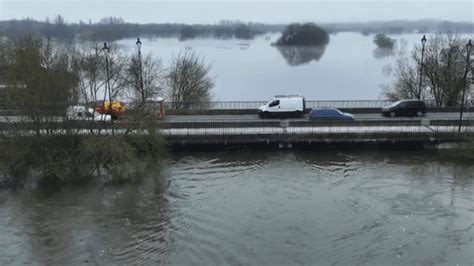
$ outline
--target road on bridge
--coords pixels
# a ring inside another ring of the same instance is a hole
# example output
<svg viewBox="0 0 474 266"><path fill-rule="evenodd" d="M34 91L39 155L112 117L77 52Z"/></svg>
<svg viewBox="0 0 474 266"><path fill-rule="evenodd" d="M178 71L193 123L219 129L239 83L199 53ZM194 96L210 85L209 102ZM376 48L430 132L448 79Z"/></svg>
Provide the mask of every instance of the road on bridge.
<svg viewBox="0 0 474 266"><path fill-rule="evenodd" d="M261 118L256 114L245 114L241 115L166 115L164 120L171 121L240 121L262 121L275 120L275 118L271 118L265 119ZM354 114L354 119L357 120L394 120L392 119L401 120L405 119L408 120L414 120L421 119L418 117L397 117L393 118L389 117L384 117L379 113L361 113L359 114ZM430 118L434 119L439 118L445 118L453 120L459 119L459 112L432 112L427 114L422 118ZM25 116L0 116L0 123L17 122L28 120ZM465 112L463 115L464 118L474 118L474 112ZM288 119L305 121L309 119L307 114L300 118L290 118ZM62 121L62 117L55 117L54 121ZM276 120L284 119L282 118L277 118Z"/></svg>
<svg viewBox="0 0 474 266"><path fill-rule="evenodd" d="M199 120L207 121L208 120L227 120L238 121L261 120L273 120L260 118L257 114L252 114L250 115L165 115L166 120L171 121L184 120L188 121ZM397 117L393 118L389 117L384 117L379 113L363 113L359 114L354 114L354 120L387 120L398 119L396 120L405 119L409 120L414 119L420 119L419 117L415 117L411 118L407 117ZM432 113L427 113L423 118L438 118L459 119L459 112L434 112ZM463 115L464 118L474 118L474 112L465 112ZM304 115L304 117L300 118L289 118L295 120L309 120L308 115Z"/></svg>

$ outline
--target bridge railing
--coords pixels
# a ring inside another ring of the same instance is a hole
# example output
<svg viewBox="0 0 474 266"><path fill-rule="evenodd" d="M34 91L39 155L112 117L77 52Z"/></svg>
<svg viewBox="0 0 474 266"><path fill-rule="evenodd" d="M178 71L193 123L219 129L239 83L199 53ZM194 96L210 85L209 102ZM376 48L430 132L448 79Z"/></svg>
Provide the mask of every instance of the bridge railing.
<svg viewBox="0 0 474 266"><path fill-rule="evenodd" d="M424 133L428 134L447 133L458 133L459 121L451 118L439 118L433 119L421 118L419 119L362 120L350 121L331 121L285 120L191 120L159 121L154 124L157 130L167 136L175 136L238 135L275 134L330 134L334 133L343 134L376 134L381 133L385 134ZM84 132L88 130L109 130L114 129L118 132L129 132L130 134L146 132L149 124L141 126L118 121L113 124L109 122L98 122L57 121L46 123L38 123L24 122L14 123L0 122L0 133L11 133L29 131L46 131L52 134L77 134L74 132ZM462 132L469 132L474 133L474 119L467 118L462 120Z"/></svg>
<svg viewBox="0 0 474 266"><path fill-rule="evenodd" d="M262 105L266 104L269 101L214 101L212 102L189 102L183 103L165 102L165 106L167 110L179 110L183 109L188 110L224 110L247 109L257 109ZM309 108L327 107L336 108L380 108L392 104L394 101L384 100L306 100L306 107ZM437 105L434 100L425 100L427 107L436 107ZM466 101L464 106L472 106L474 102Z"/></svg>
<svg viewBox="0 0 474 266"><path fill-rule="evenodd" d="M231 134L235 135L256 134L325 134L342 133L359 134L388 133L392 134L415 133L424 133L428 134L445 133L458 133L459 121L451 118L442 118L430 119L422 118L419 119L368 120L344 121L314 121L292 120L261 120L257 121L253 120L245 121L226 120L212 121L188 121L184 120L168 121L163 124L162 133L166 135L224 135ZM474 132L474 119L463 119L462 126L462 132Z"/></svg>
<svg viewBox="0 0 474 266"><path fill-rule="evenodd" d="M188 110L192 111L207 110L253 110L258 109L261 105L265 105L268 101L213 101L209 102L187 102L181 103L169 102L165 102L165 110ZM382 100L306 100L306 108L330 107L333 108L380 108L392 104L394 101ZM0 105L0 115L5 115L11 113L17 113L22 110L10 109L6 109L6 107L1 104ZM63 113L68 104L63 106L59 106L51 107L51 109L59 114ZM425 100L427 107L438 107L437 103L433 100ZM466 100L464 104L465 108L474 106L474 100ZM127 109L133 109L133 104L126 102L125 104ZM81 106L85 104L77 104ZM2 101L0 98L0 104Z"/></svg>

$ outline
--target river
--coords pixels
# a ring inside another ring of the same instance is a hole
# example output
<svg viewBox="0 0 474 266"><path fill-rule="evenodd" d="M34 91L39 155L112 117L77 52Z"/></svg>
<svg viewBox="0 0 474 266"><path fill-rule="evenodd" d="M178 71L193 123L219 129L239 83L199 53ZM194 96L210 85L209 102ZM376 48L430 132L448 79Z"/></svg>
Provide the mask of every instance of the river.
<svg viewBox="0 0 474 266"><path fill-rule="evenodd" d="M185 49L191 49L201 56L207 64L211 64L211 74L215 79L215 86L212 91L213 99L217 101L246 101L267 100L277 94L299 94L313 100L367 100L383 98L381 86L391 83L390 70L390 65L395 62L395 55L402 43L406 43L407 51L411 51L414 45L420 43L421 34L409 34L389 35L397 41L394 50L377 49L373 41L373 35L365 36L359 33L339 33L330 35L330 42L326 47L304 48L281 48L270 46L281 34L271 34L263 36L258 36L253 40L245 40L231 39L227 40L205 39L197 39L181 41L175 38L158 38L150 39L142 38L142 50L144 54L150 53L162 59L163 67L168 67L172 58ZM136 39L125 39L117 42L120 46L130 53L137 53Z"/></svg>
<svg viewBox="0 0 474 266"><path fill-rule="evenodd" d="M203 153L174 153L159 170L150 170L140 183L117 186L102 186L94 184L48 189L35 188L0 192L0 265L39 264L48 265L106 264L111 265L151 264L198 265L289 265L302 264L325 265L357 265L361 264L384 265L439 265L468 265L474 263L474 166L472 162L443 151L243 151Z"/></svg>

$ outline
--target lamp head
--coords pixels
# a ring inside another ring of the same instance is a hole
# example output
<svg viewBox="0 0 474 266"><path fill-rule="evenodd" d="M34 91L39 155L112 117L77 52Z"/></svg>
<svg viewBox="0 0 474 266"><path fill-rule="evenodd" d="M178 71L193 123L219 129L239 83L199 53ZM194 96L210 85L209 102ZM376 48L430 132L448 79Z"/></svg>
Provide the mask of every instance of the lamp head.
<svg viewBox="0 0 474 266"><path fill-rule="evenodd" d="M108 47L106 42L104 42L104 45L102 49L104 52L109 52L110 48Z"/></svg>

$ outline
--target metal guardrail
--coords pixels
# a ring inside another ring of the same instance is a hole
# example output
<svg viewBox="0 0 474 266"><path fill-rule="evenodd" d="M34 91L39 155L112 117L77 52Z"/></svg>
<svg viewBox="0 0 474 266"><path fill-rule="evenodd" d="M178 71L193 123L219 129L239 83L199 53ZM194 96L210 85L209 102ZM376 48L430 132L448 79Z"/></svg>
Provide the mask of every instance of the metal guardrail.
<svg viewBox="0 0 474 266"><path fill-rule="evenodd" d="M165 102L165 108L168 110L178 110L182 109L189 110L224 110L247 109L257 109L262 105L266 104L269 101L217 101L213 102L190 102L178 104L171 102ZM330 107L333 108L381 108L389 105L393 103L393 101L385 100L306 100L306 108ZM438 107L438 106L435 100L425 100L426 107ZM467 107L474 105L474 101L470 100L466 100L464 105Z"/></svg>
<svg viewBox="0 0 474 266"><path fill-rule="evenodd" d="M328 120L316 121L290 120L236 121L228 120L230 121L185 121L181 120L175 121L168 121L164 123L162 128L165 135L193 135L258 134L294 134L305 133L309 134L328 133L358 133L362 134L367 133L427 133L431 134L438 133L457 133L458 129L459 121L451 118L442 118L430 119L422 118L420 119L368 120L344 121L332 121ZM463 123L462 132L474 132L474 119L463 119Z"/></svg>
<svg viewBox="0 0 474 266"><path fill-rule="evenodd" d="M459 120L449 118L437 118L433 119L422 118L418 119L362 120L350 121L333 121L327 120L315 121L293 120L215 120L211 121L201 120L192 120L160 121L153 125L164 135L194 135L212 135L277 134L312 134L351 133L355 134L376 133L388 133L392 134L405 133L426 133L430 134L441 133L458 133ZM16 123L0 122L0 131L12 133L16 132L40 130L44 132L62 132L62 134L73 134L77 131L85 132L91 130L97 131L114 129L118 132L143 132L147 127L134 125L124 122L115 122L112 126L111 122L92 122L69 121L65 122L53 121L54 122L42 123L22 122ZM463 122L462 132L474 132L474 119L465 118Z"/></svg>
<svg viewBox="0 0 474 266"><path fill-rule="evenodd" d="M168 110L177 110L181 109L192 110L224 110L247 109L258 109L261 105L265 105L268 101L221 101L217 102L206 102L202 103L194 102L190 102L178 105L178 104L171 102L166 102L165 105ZM306 108L326 107L343 108L376 108L385 106L390 104L390 101L380 100L369 100L339 101L324 101L306 100Z"/></svg>
<svg viewBox="0 0 474 266"><path fill-rule="evenodd" d="M266 104L269 101L213 101L209 102L189 102L183 103L165 102L165 106L166 110L221 110L236 110L257 109L262 105ZM333 108L381 108L390 104L394 101L384 100L306 100L306 108L330 107ZM425 100L426 106L429 107L439 107L435 100ZM469 107L474 106L474 100L466 100L464 106ZM64 109L58 109L58 105L51 109L57 110L58 113L64 112ZM17 110L8 110L0 105L0 111L8 111L12 112ZM130 103L126 103L126 107L133 108ZM65 109L68 106L64 106Z"/></svg>

